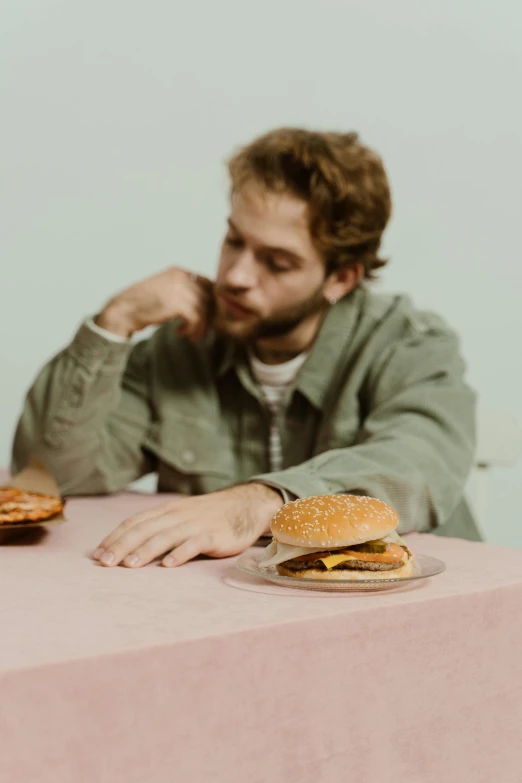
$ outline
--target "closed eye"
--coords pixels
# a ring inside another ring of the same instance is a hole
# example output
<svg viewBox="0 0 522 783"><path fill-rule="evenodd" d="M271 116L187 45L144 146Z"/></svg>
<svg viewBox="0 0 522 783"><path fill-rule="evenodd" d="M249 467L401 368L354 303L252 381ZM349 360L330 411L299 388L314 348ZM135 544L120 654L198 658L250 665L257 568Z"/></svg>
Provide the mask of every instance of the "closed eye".
<svg viewBox="0 0 522 783"><path fill-rule="evenodd" d="M283 261L278 261L273 255L269 254L264 254L260 257L260 261L271 271L277 273L281 273L289 271L293 268L292 265L287 262Z"/></svg>
<svg viewBox="0 0 522 783"><path fill-rule="evenodd" d="M245 245L244 244L243 240L239 238L227 236L225 240L226 244L229 246L233 248L241 248Z"/></svg>

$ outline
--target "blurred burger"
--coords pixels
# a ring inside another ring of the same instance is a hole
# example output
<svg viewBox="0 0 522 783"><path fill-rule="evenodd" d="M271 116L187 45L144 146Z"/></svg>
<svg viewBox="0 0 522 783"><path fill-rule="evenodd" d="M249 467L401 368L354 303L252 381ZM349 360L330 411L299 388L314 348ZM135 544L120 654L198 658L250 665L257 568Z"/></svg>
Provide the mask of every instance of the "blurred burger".
<svg viewBox="0 0 522 783"><path fill-rule="evenodd" d="M271 523L272 541L265 551L259 565L263 569L274 565L281 575L297 578L316 579L346 580L403 578L411 575L413 571L413 556L403 540L397 535L398 515L392 507L380 500L365 496L341 494L298 499L283 506L274 516Z"/></svg>

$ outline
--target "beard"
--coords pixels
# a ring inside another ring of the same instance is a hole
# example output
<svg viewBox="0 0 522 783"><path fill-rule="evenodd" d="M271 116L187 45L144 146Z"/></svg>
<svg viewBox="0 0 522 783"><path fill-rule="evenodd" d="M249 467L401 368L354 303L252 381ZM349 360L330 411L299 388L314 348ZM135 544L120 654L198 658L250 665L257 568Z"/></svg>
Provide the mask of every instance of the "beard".
<svg viewBox="0 0 522 783"><path fill-rule="evenodd" d="M290 334L308 318L321 312L326 309L322 284L316 291L305 300L265 319L261 319L251 325L245 324L243 329L240 322L229 319L222 314L216 313L214 325L217 332L222 335L241 343L249 344L261 339L271 339L285 337Z"/></svg>

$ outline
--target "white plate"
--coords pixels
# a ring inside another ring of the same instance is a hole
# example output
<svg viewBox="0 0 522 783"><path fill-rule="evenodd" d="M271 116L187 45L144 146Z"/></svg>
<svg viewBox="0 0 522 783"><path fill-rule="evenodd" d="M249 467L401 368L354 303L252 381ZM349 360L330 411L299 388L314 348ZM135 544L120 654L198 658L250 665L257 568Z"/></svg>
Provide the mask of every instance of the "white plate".
<svg viewBox="0 0 522 783"><path fill-rule="evenodd" d="M296 578L280 575L275 566L260 568L258 564L263 556L263 553L254 555L248 554L241 556L236 563L236 568L245 573L287 587L295 589L336 592L390 590L399 588L405 584L435 576L443 572L446 568L445 564L439 559L429 556L416 554L415 558L413 574L408 577L392 577L388 579L360 579L356 580L340 579L336 580L320 579Z"/></svg>

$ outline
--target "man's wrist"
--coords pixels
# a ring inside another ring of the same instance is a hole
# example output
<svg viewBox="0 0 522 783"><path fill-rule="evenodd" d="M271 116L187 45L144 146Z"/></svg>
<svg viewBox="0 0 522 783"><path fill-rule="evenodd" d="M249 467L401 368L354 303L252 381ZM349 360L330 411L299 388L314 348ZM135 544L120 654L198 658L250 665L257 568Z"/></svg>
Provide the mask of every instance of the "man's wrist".
<svg viewBox="0 0 522 783"><path fill-rule="evenodd" d="M101 312L95 316L93 320L96 325L105 330L128 340L136 330L131 321L129 309L116 301L114 302L109 302Z"/></svg>
<svg viewBox="0 0 522 783"><path fill-rule="evenodd" d="M282 494L277 488L269 486L260 482L250 482L244 486L251 487L252 496L255 503L260 505L262 509L260 516L261 525L259 535L271 534L270 524L274 515L285 504Z"/></svg>
<svg viewBox="0 0 522 783"><path fill-rule="evenodd" d="M282 496L278 489L267 485L261 482L246 482L234 485L223 491L235 491L245 505L245 509L249 508L252 519L258 528L257 535L270 534L270 523L275 513L285 504Z"/></svg>
<svg viewBox="0 0 522 783"><path fill-rule="evenodd" d="M260 482L250 482L244 486L255 487L255 491L259 492L260 498L266 498L267 504L273 505L274 509L274 512L284 505L283 495L280 489Z"/></svg>

